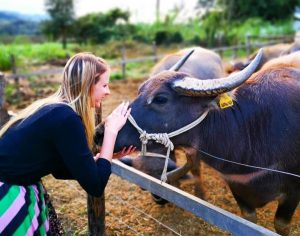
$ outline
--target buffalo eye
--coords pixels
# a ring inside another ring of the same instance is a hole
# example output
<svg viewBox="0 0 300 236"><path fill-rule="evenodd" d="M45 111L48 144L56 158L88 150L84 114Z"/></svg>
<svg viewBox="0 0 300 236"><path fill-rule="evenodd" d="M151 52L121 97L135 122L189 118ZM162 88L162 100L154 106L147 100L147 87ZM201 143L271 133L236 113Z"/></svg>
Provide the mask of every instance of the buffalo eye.
<svg viewBox="0 0 300 236"><path fill-rule="evenodd" d="M154 97L152 101L153 104L162 105L167 103L168 102L168 98L166 96L158 95Z"/></svg>

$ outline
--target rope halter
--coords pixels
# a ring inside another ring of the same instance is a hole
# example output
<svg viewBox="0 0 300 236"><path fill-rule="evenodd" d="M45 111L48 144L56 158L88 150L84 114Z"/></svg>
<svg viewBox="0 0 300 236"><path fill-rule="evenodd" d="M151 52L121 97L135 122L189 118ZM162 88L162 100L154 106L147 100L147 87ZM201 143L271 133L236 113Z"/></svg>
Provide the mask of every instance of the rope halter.
<svg viewBox="0 0 300 236"><path fill-rule="evenodd" d="M141 153L144 157L146 155L147 151L147 144L149 140L153 140L157 143L159 143L163 145L167 148L166 158L163 171L161 177L161 181L166 183L167 179L167 168L170 152L170 151L174 150L174 145L170 139L171 138L178 135L183 133L193 128L203 121L206 116L207 116L208 112L208 110L206 110L200 117L191 123L177 130L170 133L153 133L149 134L144 130L140 128L132 116L133 115L129 115L128 119L131 123L138 131L140 133L140 137L139 138L142 144Z"/></svg>

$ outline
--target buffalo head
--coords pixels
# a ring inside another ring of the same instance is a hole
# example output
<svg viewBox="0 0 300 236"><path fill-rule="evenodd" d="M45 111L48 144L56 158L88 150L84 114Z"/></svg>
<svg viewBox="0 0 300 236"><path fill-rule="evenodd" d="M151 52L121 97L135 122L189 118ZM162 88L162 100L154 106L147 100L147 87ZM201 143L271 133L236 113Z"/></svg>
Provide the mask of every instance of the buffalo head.
<svg viewBox="0 0 300 236"><path fill-rule="evenodd" d="M190 76L189 74L175 71L163 71L155 75L143 83L140 88L137 98L130 105L132 109L131 114L139 126L148 133L169 133L178 129L190 123L196 119L207 110L213 107L213 102L218 95L234 89L240 85L248 79L256 68L259 63L262 56L262 51L260 51L250 65L240 72L228 77L202 80ZM140 149L141 145L139 137L140 135L136 129L128 120L124 127L120 130L115 147L115 151L119 151L122 147L126 146L133 145ZM188 131L172 139L175 146L198 146L198 138L192 135L193 131ZM147 149L151 151L155 150L161 153L165 152L164 146L153 141L149 141Z"/></svg>

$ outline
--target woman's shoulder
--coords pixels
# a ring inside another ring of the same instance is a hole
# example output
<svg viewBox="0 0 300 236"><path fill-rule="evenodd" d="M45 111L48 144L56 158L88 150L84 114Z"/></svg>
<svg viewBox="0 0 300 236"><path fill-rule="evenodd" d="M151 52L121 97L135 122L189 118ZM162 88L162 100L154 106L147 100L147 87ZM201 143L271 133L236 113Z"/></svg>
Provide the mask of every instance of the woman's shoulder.
<svg viewBox="0 0 300 236"><path fill-rule="evenodd" d="M82 123L80 117L68 104L58 103L52 103L54 104L49 104L45 105L38 109L38 110L28 117L21 122L20 121L16 127L16 128L20 129L27 128L32 128L33 125L36 131L37 130L42 129L55 130L63 124L69 124L70 122L70 125L74 123L78 124Z"/></svg>
<svg viewBox="0 0 300 236"><path fill-rule="evenodd" d="M69 112L73 113L77 114L76 113L72 108L71 106L66 103L62 102L58 102L60 103L53 103L45 105L44 108L48 110L49 111L55 110L59 112Z"/></svg>
<svg viewBox="0 0 300 236"><path fill-rule="evenodd" d="M62 120L68 118L73 118L77 119L80 117L68 104L64 103L54 103L52 104L48 104L41 108L39 112L41 116L47 116L51 118L53 120Z"/></svg>

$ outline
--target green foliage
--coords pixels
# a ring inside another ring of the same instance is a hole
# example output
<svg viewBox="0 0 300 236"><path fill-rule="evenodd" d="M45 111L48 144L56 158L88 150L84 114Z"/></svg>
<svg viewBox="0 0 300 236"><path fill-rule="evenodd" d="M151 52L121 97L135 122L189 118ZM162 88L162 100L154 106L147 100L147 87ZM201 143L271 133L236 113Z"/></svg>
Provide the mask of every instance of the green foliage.
<svg viewBox="0 0 300 236"><path fill-rule="evenodd" d="M208 14L203 18L203 20L201 26L205 33L205 40L204 40L207 44L208 47L212 47L217 44L216 43L217 38L219 35L219 37L226 34L226 23L223 17L223 15L218 12L212 12Z"/></svg>
<svg viewBox="0 0 300 236"><path fill-rule="evenodd" d="M167 42L168 34L168 32L166 31L159 31L157 32L156 33L154 39L157 45L160 45L164 43L165 42Z"/></svg>
<svg viewBox="0 0 300 236"><path fill-rule="evenodd" d="M130 15L128 11L122 11L121 9L115 8L106 13L94 13L88 14L79 18L75 22L76 26L74 30L74 36L77 42L86 44L89 43L104 43L110 40L119 40L123 39L128 35L134 33L135 29L133 25L128 24L128 20Z"/></svg>
<svg viewBox="0 0 300 236"><path fill-rule="evenodd" d="M274 0L270 1L254 0L249 1L239 0L219 0L219 2L225 9L225 13L226 17L229 21L233 20L237 20L241 21L251 17L259 17L265 20L273 20L271 21L282 19L286 19L290 17L294 11L295 7L300 4L300 0Z"/></svg>
<svg viewBox="0 0 300 236"><path fill-rule="evenodd" d="M292 19L277 21L276 24L266 21L260 18L250 18L248 19L242 23L238 21L233 22L227 32L226 36L231 45L243 43L245 43L245 36L247 35L260 36L283 35L291 34L294 33L292 25Z"/></svg>
<svg viewBox="0 0 300 236"><path fill-rule="evenodd" d="M15 93L16 89L14 84L6 84L5 89L5 96L6 98L11 97L13 97L11 96Z"/></svg>
<svg viewBox="0 0 300 236"><path fill-rule="evenodd" d="M110 76L110 81L117 80L122 80L123 79L123 75L122 75L121 71L113 71Z"/></svg>
<svg viewBox="0 0 300 236"><path fill-rule="evenodd" d="M192 21L194 22L189 22L185 24L174 23L170 24L160 23L150 24L140 23L136 25L136 34L132 36L132 39L140 42L149 43L155 42L158 45L166 45L174 43L192 42L196 38L203 34L203 30L199 26L199 21Z"/></svg>
<svg viewBox="0 0 300 236"><path fill-rule="evenodd" d="M2 52L2 46L0 45L1 54L0 55L0 71L3 71L8 70L12 67L11 63L10 54L8 50L3 50Z"/></svg>
<svg viewBox="0 0 300 236"><path fill-rule="evenodd" d="M15 83L7 83L5 87L4 93L5 95L6 102L10 104L16 104L20 103L20 97L18 96L16 96L17 88Z"/></svg>
<svg viewBox="0 0 300 236"><path fill-rule="evenodd" d="M183 38L180 32L177 31L173 33L174 32L164 31L157 31L155 35L154 40L158 46L159 45L173 43L181 43L183 40Z"/></svg>
<svg viewBox="0 0 300 236"><path fill-rule="evenodd" d="M201 22L201 28L205 31L204 41L206 42L205 46L212 47L231 44L230 45L244 42L245 34L256 35L281 34L293 32L291 18L293 12L296 5L300 3L300 0L292 0L288 1L284 0L264 1L256 0L247 1L241 0L218 0L215 7L213 1L198 0L198 5L206 9L206 13ZM213 5L215 8L211 8Z"/></svg>

